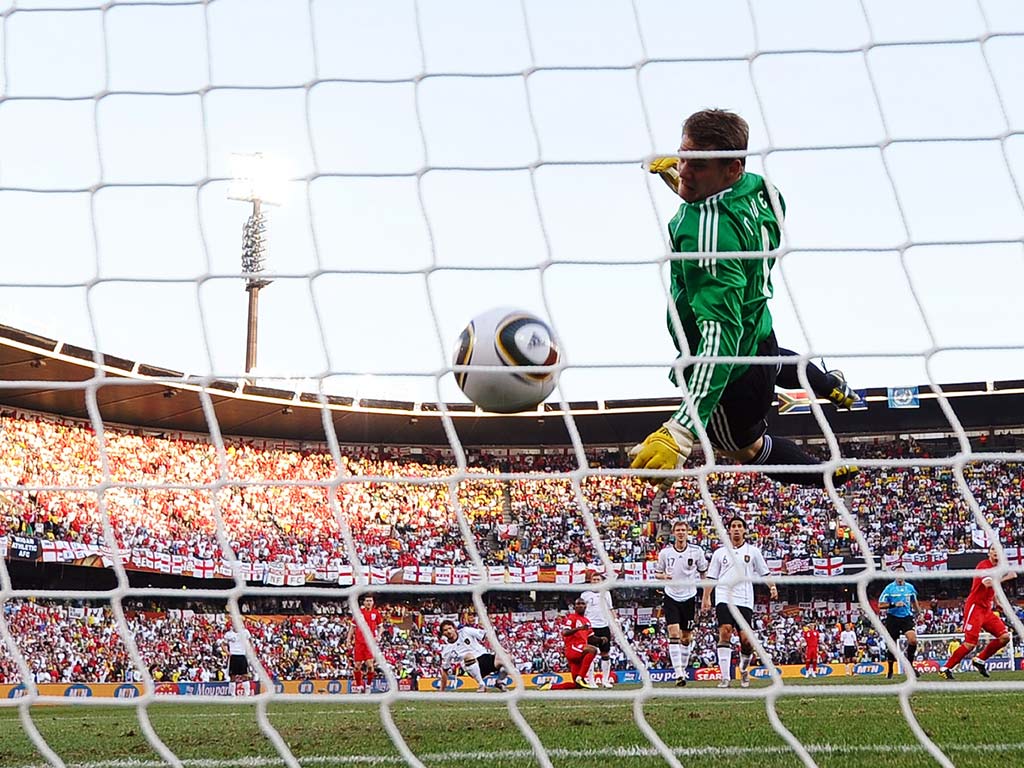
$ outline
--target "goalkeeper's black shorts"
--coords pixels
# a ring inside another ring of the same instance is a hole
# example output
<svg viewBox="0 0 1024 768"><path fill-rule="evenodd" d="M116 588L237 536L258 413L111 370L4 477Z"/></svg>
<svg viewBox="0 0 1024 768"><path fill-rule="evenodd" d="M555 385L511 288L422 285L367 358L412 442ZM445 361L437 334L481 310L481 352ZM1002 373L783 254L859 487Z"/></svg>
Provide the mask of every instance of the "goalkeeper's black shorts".
<svg viewBox="0 0 1024 768"><path fill-rule="evenodd" d="M769 364L751 364L745 373L726 387L707 424L708 437L715 448L725 451L736 451L750 446L767 432L767 416L774 398L776 380L781 366L775 363ZM773 330L758 347L756 355L769 357L778 356L778 345Z"/></svg>

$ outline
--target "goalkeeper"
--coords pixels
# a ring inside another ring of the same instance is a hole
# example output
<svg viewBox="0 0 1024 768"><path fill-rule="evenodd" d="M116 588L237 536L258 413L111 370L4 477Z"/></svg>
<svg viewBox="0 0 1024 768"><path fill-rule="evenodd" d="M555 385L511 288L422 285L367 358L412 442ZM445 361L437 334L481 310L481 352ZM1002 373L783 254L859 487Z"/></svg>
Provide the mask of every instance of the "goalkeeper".
<svg viewBox="0 0 1024 768"><path fill-rule="evenodd" d="M768 435L766 419L783 366L769 364L725 363L701 360L708 357L776 357L793 353L778 348L767 303L773 293L771 275L774 258L731 258L718 255L730 252L767 252L779 248L781 229L765 179L745 170L745 157L701 159L675 158L675 169L667 157L650 165L684 201L668 226L673 251L698 256L672 261L670 276L672 297L685 338L679 339L670 312L669 329L677 349L697 359L683 370L694 412L684 403L663 426L630 451L633 469L669 470L683 467L692 449L699 419L715 449L743 464L784 465L812 465L820 462L790 440ZM742 117L722 109L697 111L684 122L680 151L746 151L750 129ZM826 373L809 364L806 371L813 390L842 407L851 407L855 399L839 372ZM783 471L767 473L778 482L823 488L824 473ZM833 473L833 482L840 486L858 473L856 467L842 466ZM787 366L783 386L799 386L794 366ZM782 197L776 192L780 213L785 212Z"/></svg>

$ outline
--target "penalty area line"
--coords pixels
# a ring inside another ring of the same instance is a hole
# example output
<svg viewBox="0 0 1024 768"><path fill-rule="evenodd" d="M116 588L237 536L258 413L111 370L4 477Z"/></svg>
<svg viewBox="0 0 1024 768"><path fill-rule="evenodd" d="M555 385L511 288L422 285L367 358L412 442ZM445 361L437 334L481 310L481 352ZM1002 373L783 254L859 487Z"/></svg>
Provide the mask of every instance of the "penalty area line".
<svg viewBox="0 0 1024 768"><path fill-rule="evenodd" d="M679 758L749 757L793 754L792 750L784 746L706 746L702 747L675 747L670 750ZM881 744L847 745L822 743L804 745L811 755L843 755L884 753L917 754L927 752L921 744ZM632 746L583 749L550 748L545 751L552 758L560 759L660 757L660 753L651 746ZM430 763L445 763L490 760L533 759L531 749L486 751L460 751L418 754L420 760ZM295 757L301 766L350 766L404 765L405 761L397 755L336 755L326 756ZM180 762L187 768L273 768L286 764L280 757L253 757L227 759L184 759ZM1024 751L1024 742L1007 743L978 743L938 744L942 751L964 753L999 753ZM165 768L166 764L161 760L115 759L115 760L66 763L66 768ZM47 764L31 763L11 768L48 768Z"/></svg>

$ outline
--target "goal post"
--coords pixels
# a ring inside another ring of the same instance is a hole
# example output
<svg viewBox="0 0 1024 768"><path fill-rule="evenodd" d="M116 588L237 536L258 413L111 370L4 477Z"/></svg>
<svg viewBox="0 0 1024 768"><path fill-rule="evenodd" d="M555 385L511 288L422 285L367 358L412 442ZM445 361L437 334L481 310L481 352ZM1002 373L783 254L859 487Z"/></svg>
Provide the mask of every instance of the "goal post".
<svg viewBox="0 0 1024 768"><path fill-rule="evenodd" d="M963 641L962 633L917 634L918 644L915 666L927 671L934 671L936 665L941 666L949 657L955 646ZM987 661L988 669L992 671L1020 671L1018 654L1019 642L1015 633L1011 632L1009 643L992 655ZM972 669L971 660L993 637L986 632L982 632L974 652L959 664L959 669L953 671L964 671Z"/></svg>

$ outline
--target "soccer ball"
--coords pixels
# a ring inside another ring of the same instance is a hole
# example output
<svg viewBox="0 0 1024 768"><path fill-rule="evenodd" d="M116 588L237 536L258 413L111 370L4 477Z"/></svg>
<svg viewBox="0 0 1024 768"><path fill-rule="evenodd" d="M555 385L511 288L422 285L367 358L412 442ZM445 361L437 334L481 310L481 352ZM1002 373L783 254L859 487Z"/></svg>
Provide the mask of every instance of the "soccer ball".
<svg viewBox="0 0 1024 768"><path fill-rule="evenodd" d="M529 312L512 308L496 308L476 316L460 334L454 357L455 366L503 366L508 370L457 370L454 377L463 393L482 410L498 413L514 413L534 408L551 393L557 382L557 371L517 372L519 366L554 366L560 362L559 347L549 326L542 320Z"/></svg>

